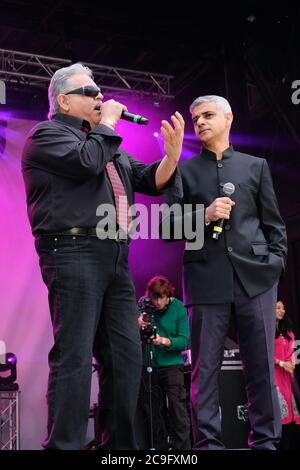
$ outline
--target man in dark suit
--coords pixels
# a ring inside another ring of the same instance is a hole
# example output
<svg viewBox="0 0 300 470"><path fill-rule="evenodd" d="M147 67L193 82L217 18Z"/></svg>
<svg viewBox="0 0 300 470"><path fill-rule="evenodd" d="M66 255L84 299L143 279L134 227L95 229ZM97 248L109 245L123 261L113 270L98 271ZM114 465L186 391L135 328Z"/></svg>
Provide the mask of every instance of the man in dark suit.
<svg viewBox="0 0 300 470"><path fill-rule="evenodd" d="M101 446L110 449L135 449L134 420L140 382L141 364L140 338L135 313L135 292L128 268L128 227L131 216L127 207L133 203L135 191L156 196L165 187L175 184L177 163L181 152L184 122L179 112L172 116L172 125L162 120L166 156L160 161L147 166L130 157L120 147L122 139L115 131L115 127L126 107L112 99L102 103L103 96L94 81L91 70L81 64L74 64L55 71L49 86L49 120L38 124L31 132L24 147L22 165L27 197L28 212L43 278L49 292L49 304L54 336L54 344L49 354L50 373L48 387L48 433L43 445L48 450L77 450L83 447L88 422L93 350L102 367L101 384ZM99 223L108 207L113 209L114 219L107 230Z"/></svg>
<svg viewBox="0 0 300 470"><path fill-rule="evenodd" d="M195 99L190 109L196 134L203 146L202 153L180 165L184 194L180 202L184 204L204 204L204 244L201 250L186 250L184 254L184 275L185 303L188 307L191 325L192 373L191 397L194 449L223 449L219 411L218 378L222 362L225 341L231 312L235 317L237 327L240 350L245 372L251 430L248 443L252 449L274 449L274 443L279 439L281 430L279 411L274 380L273 350L275 329L274 314L277 295L277 284L284 267L287 249L285 226L280 216L269 170L266 160L235 151L229 142L229 134L233 117L229 103L224 98L216 96L206 96ZM235 189L231 199L223 193L225 183L231 183ZM178 199L167 198L169 203L178 202ZM201 218L201 210L192 216ZM224 218L223 230L218 222Z"/></svg>

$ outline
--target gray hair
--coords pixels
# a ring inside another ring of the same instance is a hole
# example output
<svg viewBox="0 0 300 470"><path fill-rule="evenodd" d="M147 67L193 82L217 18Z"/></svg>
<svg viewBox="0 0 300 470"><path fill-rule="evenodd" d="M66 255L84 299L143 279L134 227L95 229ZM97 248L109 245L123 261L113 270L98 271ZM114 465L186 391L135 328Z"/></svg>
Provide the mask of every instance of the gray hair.
<svg viewBox="0 0 300 470"><path fill-rule="evenodd" d="M69 78L74 75L81 74L89 76L93 79L93 75L91 70L87 67L80 63L76 63L67 67L61 68L56 71L52 77L49 86L48 91L49 109L48 118L51 119L53 115L59 111L59 105L57 99L59 95L68 91L70 86L69 82Z"/></svg>
<svg viewBox="0 0 300 470"><path fill-rule="evenodd" d="M212 102L216 103L216 104L220 110L224 112L224 114L228 113L232 113L231 107L228 101L223 97L215 95L208 95L204 96L201 96L195 99L192 103L190 107L190 113L196 107L206 102Z"/></svg>

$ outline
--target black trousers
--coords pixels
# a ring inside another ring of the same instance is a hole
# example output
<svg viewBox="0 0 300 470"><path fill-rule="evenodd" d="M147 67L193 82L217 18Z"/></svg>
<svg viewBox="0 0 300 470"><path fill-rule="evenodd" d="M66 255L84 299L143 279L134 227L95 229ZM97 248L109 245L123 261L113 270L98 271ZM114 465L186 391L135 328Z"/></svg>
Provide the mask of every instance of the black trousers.
<svg viewBox="0 0 300 470"><path fill-rule="evenodd" d="M184 369L182 365L176 365L167 367L155 368L151 374L152 415L153 427L153 441L154 449L159 450L167 449L171 447L179 450L190 449L190 420L188 415L185 384L184 377ZM149 395L149 374L145 367L143 370L138 409L138 419L139 439L140 448L147 449L151 448L150 410ZM170 442L167 441L169 436Z"/></svg>
<svg viewBox="0 0 300 470"><path fill-rule="evenodd" d="M275 450L274 444L279 441L281 433L281 419L277 393L275 385L274 374L275 309L277 297L277 285L253 298L249 298L237 278L235 276L234 293L234 310L241 356L243 363L246 382L246 389L248 401L248 411L251 428L249 439L249 445L254 449ZM221 439L221 426L219 410L218 379L223 358L224 346L232 308L232 304L206 304L204 305L195 305L189 308L191 335L192 369L191 392L192 424L195 450L205 449L212 450L225 449Z"/></svg>
<svg viewBox="0 0 300 470"><path fill-rule="evenodd" d="M93 351L103 366L105 381L102 400L102 445L111 449L133 449L137 448L134 432L134 419L139 390L141 369L141 352L139 332L135 311L135 292L128 270L128 245L110 240L100 240L94 237L57 236L59 237L43 237L36 240L36 248L40 258L40 263L43 279L49 291L49 302L54 338L54 344L49 354L49 362L50 370L48 388L48 434L43 444L46 449L80 449L84 446L89 410Z"/></svg>

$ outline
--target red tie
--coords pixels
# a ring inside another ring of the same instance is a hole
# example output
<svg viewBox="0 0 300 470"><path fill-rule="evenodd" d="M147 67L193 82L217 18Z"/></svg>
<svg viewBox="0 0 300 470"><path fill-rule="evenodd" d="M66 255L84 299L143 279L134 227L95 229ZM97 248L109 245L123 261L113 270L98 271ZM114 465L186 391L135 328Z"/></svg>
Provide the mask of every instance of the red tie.
<svg viewBox="0 0 300 470"><path fill-rule="evenodd" d="M132 217L128 211L129 207L128 201L124 186L120 178L115 166L113 162L108 162L106 165L106 169L111 183L114 195L115 200L116 214L116 221L118 225L122 230L125 234L128 234L129 227L132 221Z"/></svg>

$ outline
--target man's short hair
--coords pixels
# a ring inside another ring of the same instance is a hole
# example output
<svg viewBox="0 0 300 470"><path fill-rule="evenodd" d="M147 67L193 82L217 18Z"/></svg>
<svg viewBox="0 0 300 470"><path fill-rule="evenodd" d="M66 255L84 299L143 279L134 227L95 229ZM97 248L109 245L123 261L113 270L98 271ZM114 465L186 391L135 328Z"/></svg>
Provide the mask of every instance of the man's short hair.
<svg viewBox="0 0 300 470"><path fill-rule="evenodd" d="M80 74L86 75L93 79L93 75L91 70L87 67L80 63L76 63L67 67L61 68L56 71L52 77L49 86L48 91L49 109L48 118L51 119L53 115L59 112L59 106L57 98L60 94L70 91L69 77Z"/></svg>
<svg viewBox="0 0 300 470"><path fill-rule="evenodd" d="M190 107L190 113L196 107L206 102L212 102L216 103L219 109L224 112L224 114L228 113L232 113L231 107L228 101L223 97L215 95L204 95L206 96L201 96L195 99L192 103Z"/></svg>

